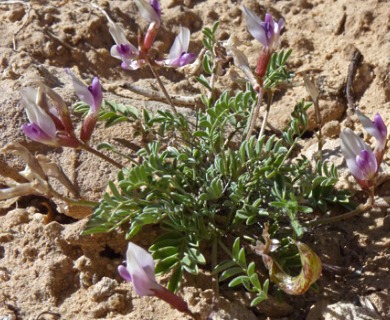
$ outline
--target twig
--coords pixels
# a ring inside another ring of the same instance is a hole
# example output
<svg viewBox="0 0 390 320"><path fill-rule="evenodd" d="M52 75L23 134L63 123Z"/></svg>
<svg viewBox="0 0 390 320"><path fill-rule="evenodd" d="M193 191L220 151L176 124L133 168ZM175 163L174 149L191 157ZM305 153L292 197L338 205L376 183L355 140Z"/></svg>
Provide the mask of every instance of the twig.
<svg viewBox="0 0 390 320"><path fill-rule="evenodd" d="M322 149L323 145L322 136L322 118L319 105L319 91L318 89L309 78L304 71L303 73L302 71L302 78L303 76L305 86L307 91L311 97L313 102L315 113L316 121L318 128L318 136L317 134L318 142L318 157L321 162L322 160Z"/></svg>
<svg viewBox="0 0 390 320"><path fill-rule="evenodd" d="M19 32L24 28L27 23L28 19L30 15L30 12L32 8L30 3L26 1L0 1L0 5L18 4L22 4L27 6L28 7L27 16L25 20L18 30L15 33L14 31L12 39L13 45L13 50L16 51L17 51L16 41L16 37Z"/></svg>
<svg viewBox="0 0 390 320"><path fill-rule="evenodd" d="M98 5L94 3L91 3L91 6L99 10L106 18L109 22L109 23L114 24L114 22L107 13L107 12Z"/></svg>
<svg viewBox="0 0 390 320"><path fill-rule="evenodd" d="M56 40L69 49L73 51L75 50L75 48L57 36L50 31L46 28L44 28L43 31L49 36Z"/></svg>
<svg viewBox="0 0 390 320"><path fill-rule="evenodd" d="M126 83L120 86L124 88L125 89L127 89L134 93L139 94L145 97L155 100L165 102L169 102L164 94L160 92L150 89L146 89L132 84ZM201 102L201 95L197 95L192 97L190 96L171 96L171 100L177 105L186 106L194 106Z"/></svg>
<svg viewBox="0 0 390 320"><path fill-rule="evenodd" d="M249 120L249 125L246 136L246 140L249 140L253 131L257 120L259 116L259 112L262 101L263 95L263 88L261 85L258 89L258 98L257 103L254 109L252 109ZM266 123L267 121L266 117L264 117L263 123Z"/></svg>
<svg viewBox="0 0 390 320"><path fill-rule="evenodd" d="M89 207L95 207L99 205L99 202L89 201L90 200L76 199L72 199L64 196L57 192L53 189L51 187L50 194L50 195L63 201L71 205Z"/></svg>
<svg viewBox="0 0 390 320"><path fill-rule="evenodd" d="M160 77L157 71L152 64L148 58L146 60L148 65L150 68L153 74L153 75L158 83L159 86L165 97L170 105L173 112L177 117L178 113L173 102L164 85L162 82Z"/></svg>
<svg viewBox="0 0 390 320"><path fill-rule="evenodd" d="M35 319L35 320L39 320L42 316L47 314L58 318L59 319L61 318L61 314L49 311L43 311L45 312L41 312Z"/></svg>
<svg viewBox="0 0 390 320"><path fill-rule="evenodd" d="M348 71L346 87L345 91L348 105L347 112L347 119L348 123L350 121L350 117L353 115L355 107L355 101L353 89L353 84L356 73L359 66L363 60L364 57L358 49L355 49L354 53L353 51L351 62L348 68Z"/></svg>
<svg viewBox="0 0 390 320"><path fill-rule="evenodd" d="M80 148L91 153L97 156L113 165L118 168L121 169L123 168L123 165L110 158L102 153L86 144L82 144Z"/></svg>
<svg viewBox="0 0 390 320"><path fill-rule="evenodd" d="M303 224L304 226L311 227L338 222L342 220L348 219L352 217L365 212L369 210L373 207L374 203L374 198L371 194L365 204L363 204L359 205L356 209L346 213L337 216L326 218L314 220L304 223Z"/></svg>
<svg viewBox="0 0 390 320"><path fill-rule="evenodd" d="M347 16L345 12L344 12L342 16L334 33L335 35L339 35L344 31L345 27L346 20Z"/></svg>
<svg viewBox="0 0 390 320"><path fill-rule="evenodd" d="M16 182L21 183L25 183L29 182L28 179L27 179L23 176L14 168L9 166L6 162L1 159L0 160L0 175L6 177L13 179Z"/></svg>
<svg viewBox="0 0 390 320"><path fill-rule="evenodd" d="M269 91L268 98L266 109L263 116L263 120L262 124L258 137L258 141L260 141L264 134L265 129L266 125L267 125L270 108L272 101L273 97L273 93Z"/></svg>

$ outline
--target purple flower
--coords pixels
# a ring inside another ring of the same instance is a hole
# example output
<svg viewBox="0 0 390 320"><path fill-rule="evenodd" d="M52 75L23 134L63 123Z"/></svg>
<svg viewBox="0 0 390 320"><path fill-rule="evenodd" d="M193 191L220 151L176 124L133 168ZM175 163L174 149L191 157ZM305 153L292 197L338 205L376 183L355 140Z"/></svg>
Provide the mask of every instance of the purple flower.
<svg viewBox="0 0 390 320"><path fill-rule="evenodd" d="M271 15L267 13L264 22L251 10L243 6L243 10L246 18L248 31L252 34L252 36L260 42L264 46L265 50L269 52L273 52L277 50L280 44L280 34L281 30L284 26L284 20L280 18L278 22L274 21Z"/></svg>
<svg viewBox="0 0 390 320"><path fill-rule="evenodd" d="M368 188L373 185L373 181L379 168L377 160L374 154L367 144L361 139L350 129L346 128L341 134L341 149L345 159L348 167L350 171L362 188Z"/></svg>
<svg viewBox="0 0 390 320"><path fill-rule="evenodd" d="M157 283L154 273L154 262L152 256L147 251L131 242L129 242L126 257L126 266L121 265L118 267L118 271L121 277L125 280L132 283L136 293L141 296L156 296L170 304L174 308L182 312L189 312L187 304L184 300L171 292Z"/></svg>
<svg viewBox="0 0 390 320"><path fill-rule="evenodd" d="M79 141L74 137L73 126L70 119L66 105L59 95L49 88L43 85L42 85L36 90L30 87L23 88L21 91L22 99L22 104L26 111L29 123L22 126L22 130L27 137L34 141L53 146L79 147ZM52 104L49 105L48 95L51 99Z"/></svg>
<svg viewBox="0 0 390 320"><path fill-rule="evenodd" d="M85 119L84 120L80 135L80 139L83 141L88 141L90 138L97 122L103 98L101 86L98 78L94 77L91 85L87 87L87 86L71 72L69 68L65 69L65 71L72 79L74 89L78 97L85 103L91 107Z"/></svg>
<svg viewBox="0 0 390 320"><path fill-rule="evenodd" d="M184 27L180 27L180 31L175 39L173 44L171 48L167 59L161 61L165 66L177 68L178 67L182 67L193 62L197 56L195 54L187 52L188 50L190 39L190 32L188 28Z"/></svg>
<svg viewBox="0 0 390 320"><path fill-rule="evenodd" d="M374 136L377 141L377 144L375 148L374 153L378 154L383 153L384 149L386 145L387 137L388 131L387 133L387 128L383 120L379 114L377 113L374 117L374 121L372 121L360 111L361 110L356 109L356 114L357 112L358 117L366 131L372 136Z"/></svg>
<svg viewBox="0 0 390 320"><path fill-rule="evenodd" d="M160 5L158 0L151 0L148 2L144 0L135 0L136 4L142 17L150 23L147 31L144 37L142 44L140 44L140 47L143 52L147 52L151 48L158 33L160 27L161 21L160 23L161 12Z"/></svg>
<svg viewBox="0 0 390 320"><path fill-rule="evenodd" d="M116 45L112 46L110 52L112 56L123 61L121 65L123 69L128 70L134 70L139 69L144 62L143 60L139 60L139 55L140 53L138 49L134 46L127 40L122 27L121 26L110 21L109 31L114 40Z"/></svg>
<svg viewBox="0 0 390 320"><path fill-rule="evenodd" d="M158 0L150 0L149 3L154 10L158 16L160 19L161 17L161 9L160 4Z"/></svg>
<svg viewBox="0 0 390 320"><path fill-rule="evenodd" d="M150 23L155 23L157 28L160 26L160 20L161 12L160 5L158 0L151 0L148 2L144 0L136 0L135 2L139 10L141 16Z"/></svg>

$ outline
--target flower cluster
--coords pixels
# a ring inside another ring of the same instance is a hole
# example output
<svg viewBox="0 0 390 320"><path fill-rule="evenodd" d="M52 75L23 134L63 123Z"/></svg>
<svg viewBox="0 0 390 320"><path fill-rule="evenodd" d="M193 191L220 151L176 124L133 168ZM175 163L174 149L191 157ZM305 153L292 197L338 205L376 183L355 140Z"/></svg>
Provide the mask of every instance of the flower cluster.
<svg viewBox="0 0 390 320"><path fill-rule="evenodd" d="M91 85L87 86L80 80L68 69L65 71L71 76L76 93L81 100L90 106L89 112L83 123L80 135L80 140L76 137L67 106L61 97L53 90L42 84L41 83L37 90L31 87L26 87L21 90L22 100L22 104L26 111L30 123L22 125L22 130L27 137L34 141L53 146L60 146L78 148L81 143L89 140L94 129L102 102L102 90L98 77L94 78Z"/></svg>
<svg viewBox="0 0 390 320"><path fill-rule="evenodd" d="M383 120L379 114L375 114L374 121L372 121L358 110L356 110L358 117L366 131L376 139L376 145L373 152L369 146L350 129L346 128L341 134L341 149L349 169L356 180L363 189L368 189L374 186L375 179L381 164L383 157L387 139L387 128Z"/></svg>
<svg viewBox="0 0 390 320"><path fill-rule="evenodd" d="M137 0L136 4L142 17L149 22L149 26L144 37L139 38L138 48L129 42L126 38L123 28L109 19L110 26L109 30L115 42L111 49L111 55L116 58L122 61L121 67L126 70L135 70L144 66L147 62L149 58L148 53L153 44L161 25L161 12L160 5L158 0L151 0L148 2L144 0ZM160 61L156 61L157 64L175 68L184 66L195 61L195 54L188 52L190 37L190 32L188 28L182 27L171 48L167 59Z"/></svg>

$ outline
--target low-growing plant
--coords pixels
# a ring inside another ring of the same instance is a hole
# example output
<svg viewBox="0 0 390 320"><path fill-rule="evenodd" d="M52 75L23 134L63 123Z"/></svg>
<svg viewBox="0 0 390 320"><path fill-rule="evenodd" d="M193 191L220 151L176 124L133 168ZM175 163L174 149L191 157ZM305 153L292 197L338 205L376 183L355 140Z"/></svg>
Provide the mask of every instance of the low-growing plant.
<svg viewBox="0 0 390 320"><path fill-rule="evenodd" d="M157 295L181 311L190 313L185 303L175 295L170 295L156 282L154 275L169 274L168 290L175 292L179 289L185 273L196 275L202 270L209 270L218 281L231 287L242 286L252 294L251 307L267 298L271 283L284 292L294 295L304 294L321 275L321 261L313 250L301 240L313 225L332 222L335 218L320 218L336 204L349 209L353 208L347 191L334 188L338 178L337 168L320 157L313 161L300 153L301 142L308 129L307 111L311 104L302 100L296 103L288 126L283 130L266 129L274 92L282 85L290 84L295 76L287 65L292 49L278 50L284 21L275 22L268 13L263 22L250 10L244 7L249 32L264 46L254 73L246 57L237 47L233 38L221 43L217 36L219 22L203 30L203 49L194 63L195 55L188 52L189 30L182 27L166 60L154 61L149 54L160 25L160 8L158 2L138 0L141 15L150 22L149 29L136 47L126 40L122 27L114 23L102 9L109 21L111 33L116 43L111 50L112 55L121 60L123 69L132 70L147 67L151 69L170 108L154 112L102 99L100 85L95 78L92 86L87 87L70 72L77 93L82 101L75 104L74 109L85 117L79 139L75 133L63 101L53 90L43 87L36 94L30 87L24 94L24 103L31 123L23 129L29 138L43 143L78 148L88 151L108 161L119 169L116 180L107 182L109 189L98 203L62 197L48 183L48 169L39 174L41 165L27 150L21 151L34 174L26 178L8 167L18 185L2 191L2 196L18 193L21 184L39 181L41 193L51 197L57 196L70 203L95 207L82 235L88 235L101 232L114 232L119 229L125 230L127 240L144 231L144 226L153 225L160 230L157 238L151 240L150 254L130 243L127 256L127 266L120 266L120 273L127 280L132 282L139 295ZM370 200L366 206L350 212L349 216L370 208L373 200L375 180L383 155L388 130L379 116L373 124L359 112L363 125L381 142L374 152L349 130L342 134L342 148L348 165L362 188L368 191ZM199 103L190 114L184 115L176 107L158 75L159 67L179 68L185 72L200 65L203 70L196 78L204 90ZM101 120L108 128L119 124L131 126L135 137L140 137L141 144L135 149L131 141L120 146L105 141L94 150L88 143L96 122ZM232 65L242 70L247 82L245 88L233 91L228 88L219 94L215 86L222 61L230 60ZM261 127L256 126L264 99L266 106ZM113 160L101 152L112 152L122 159L122 163ZM46 95L50 97L58 112L51 113ZM313 85L304 79L312 94Z"/></svg>

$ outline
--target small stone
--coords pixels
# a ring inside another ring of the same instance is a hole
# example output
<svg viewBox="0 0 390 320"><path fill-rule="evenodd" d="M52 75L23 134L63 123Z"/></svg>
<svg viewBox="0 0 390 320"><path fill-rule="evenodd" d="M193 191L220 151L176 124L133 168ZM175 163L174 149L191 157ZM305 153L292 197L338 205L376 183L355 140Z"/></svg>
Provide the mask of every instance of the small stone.
<svg viewBox="0 0 390 320"><path fill-rule="evenodd" d="M64 229L63 225L62 225L55 221L53 221L45 226L45 228L44 228L46 236L50 239L56 239L60 236L63 229Z"/></svg>
<svg viewBox="0 0 390 320"><path fill-rule="evenodd" d="M12 22L20 21L24 16L26 12L25 11L24 6L20 6L22 7L17 7L8 14L8 19Z"/></svg>
<svg viewBox="0 0 390 320"><path fill-rule="evenodd" d="M115 280L107 277L103 277L100 281L93 286L92 286L90 290L90 294L91 298L95 301L100 301L114 294L114 292L118 285L118 282Z"/></svg>
<svg viewBox="0 0 390 320"><path fill-rule="evenodd" d="M325 137L334 138L338 137L340 134L341 130L340 123L336 120L332 120L334 121L330 121L324 124L322 128L322 133Z"/></svg>
<svg viewBox="0 0 390 320"><path fill-rule="evenodd" d="M21 224L28 223L29 221L29 216L28 212L24 209L15 209L8 212L5 218L6 218L2 226L5 230L10 229L16 226Z"/></svg>
<svg viewBox="0 0 390 320"><path fill-rule="evenodd" d="M0 242L3 243L9 242L13 240L14 238L13 234L12 234L8 232L1 232L0 235Z"/></svg>

